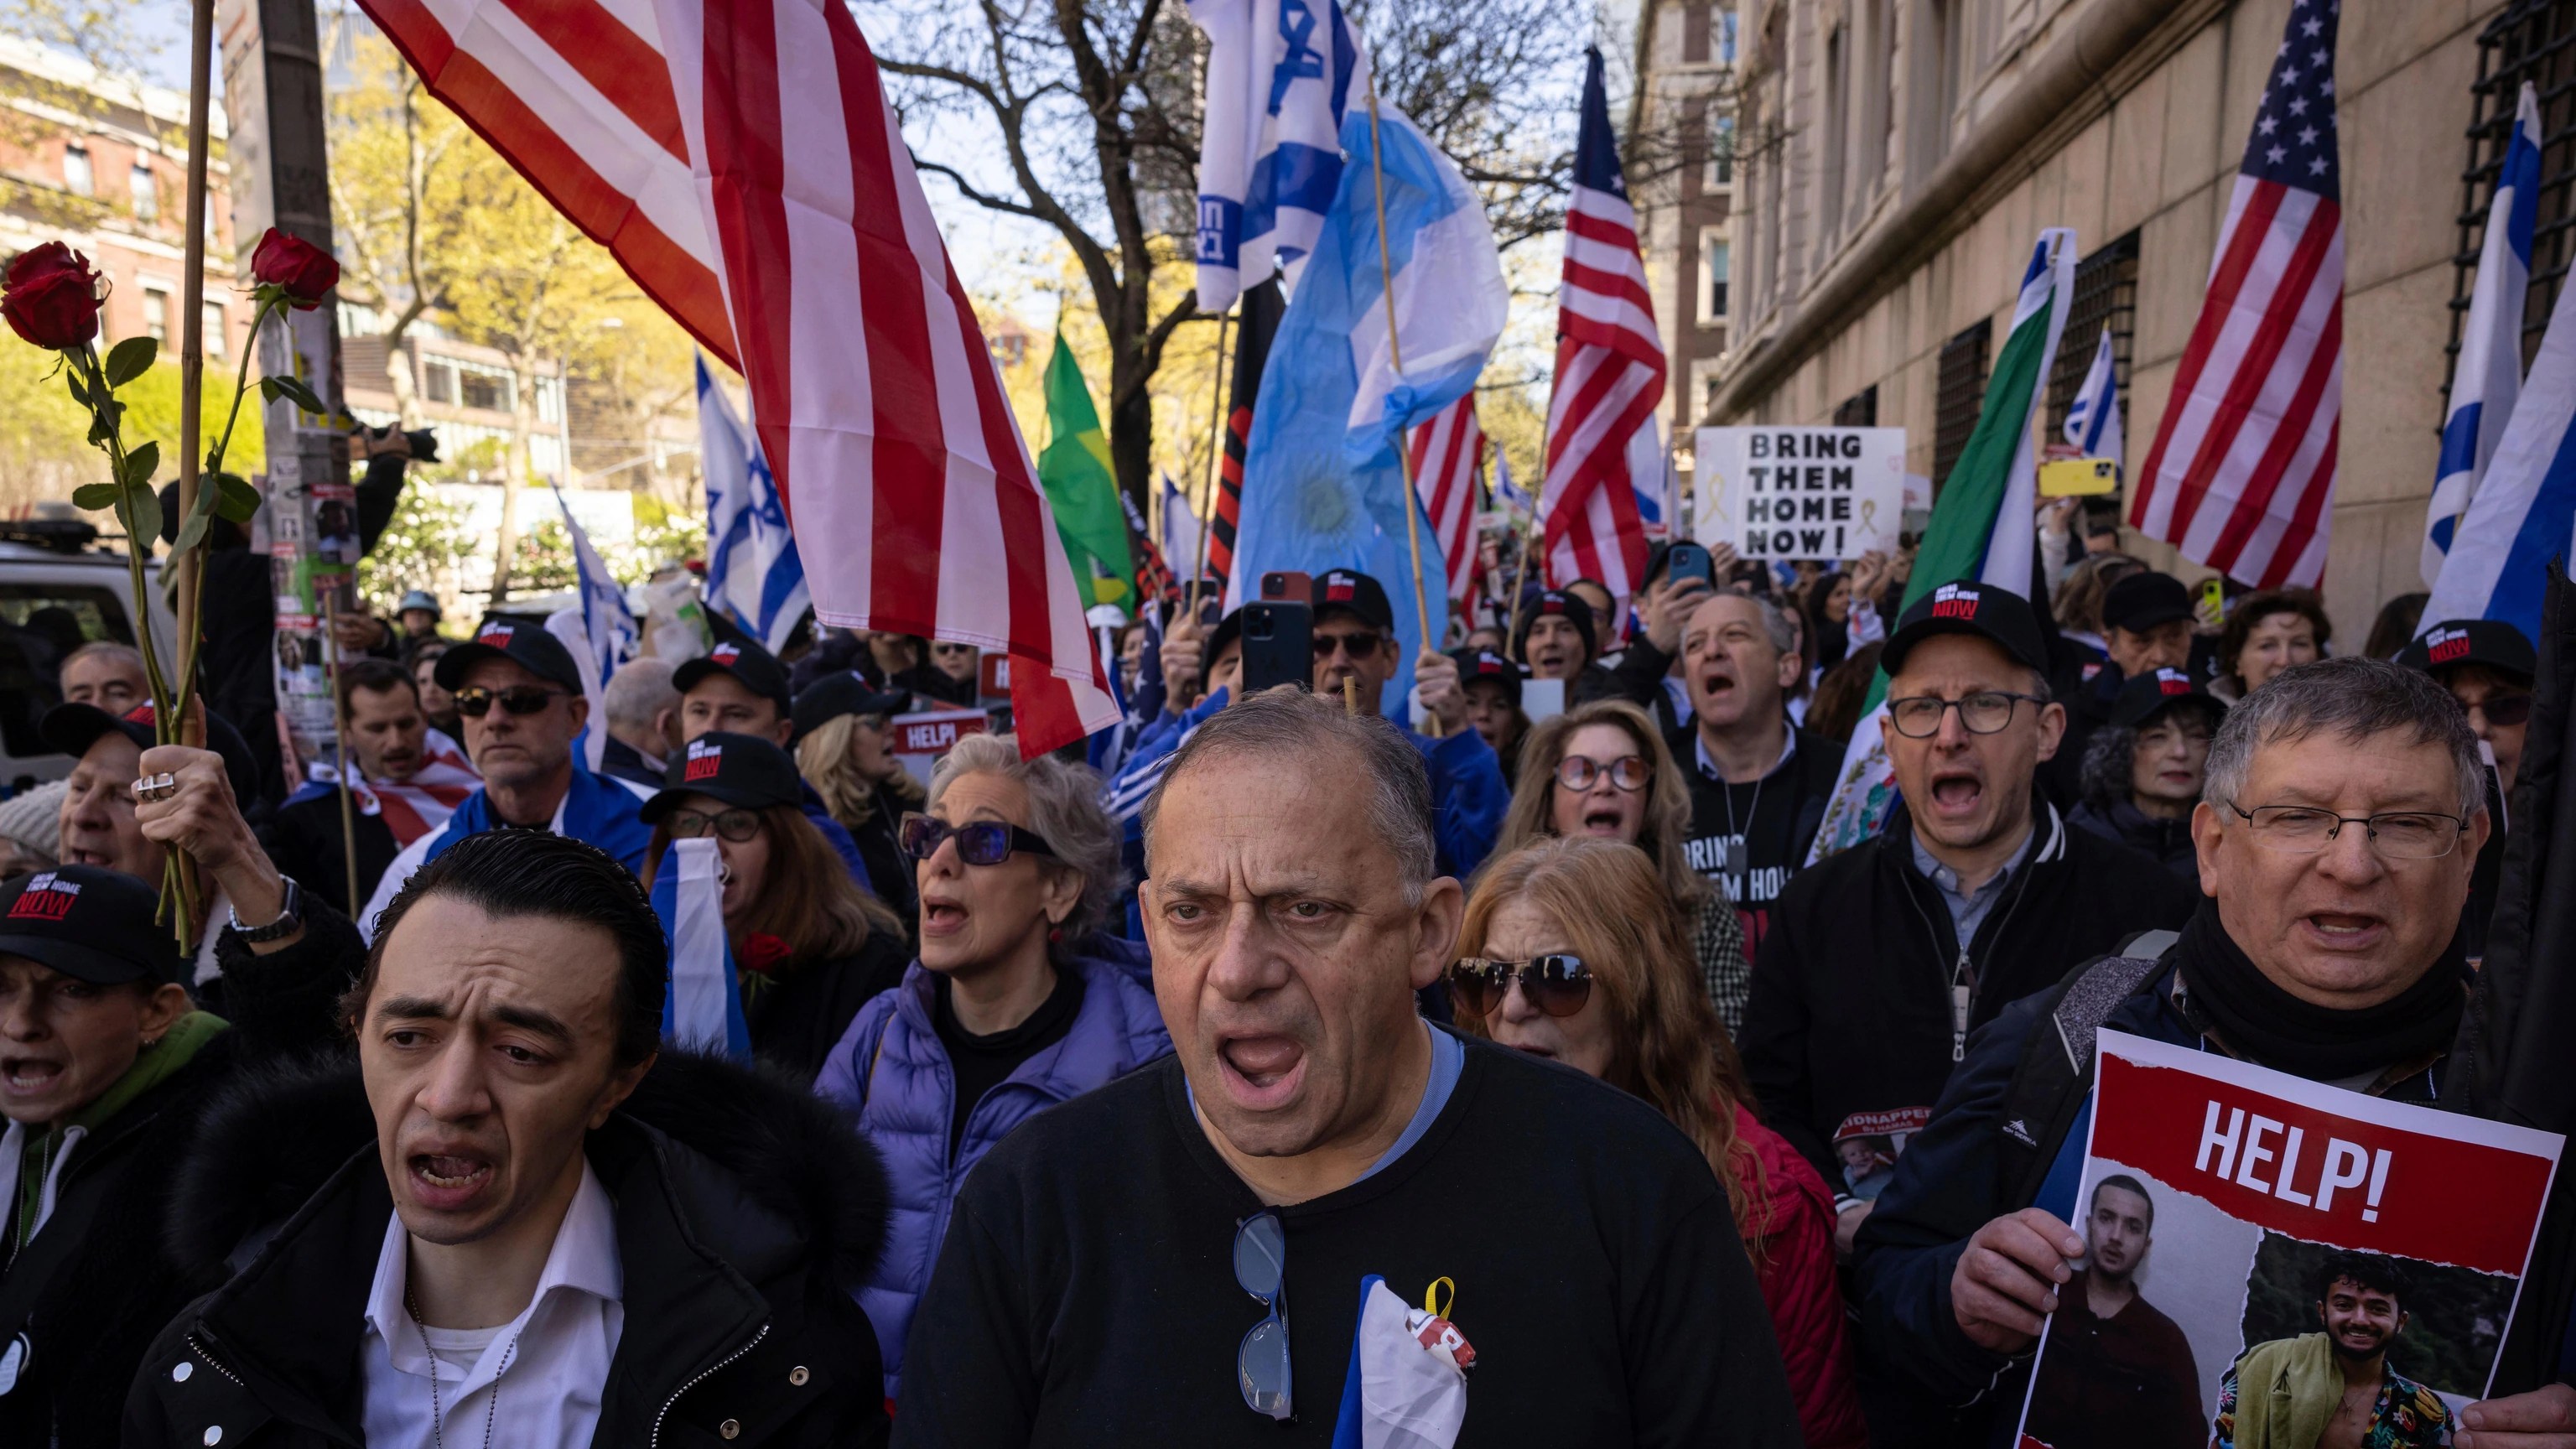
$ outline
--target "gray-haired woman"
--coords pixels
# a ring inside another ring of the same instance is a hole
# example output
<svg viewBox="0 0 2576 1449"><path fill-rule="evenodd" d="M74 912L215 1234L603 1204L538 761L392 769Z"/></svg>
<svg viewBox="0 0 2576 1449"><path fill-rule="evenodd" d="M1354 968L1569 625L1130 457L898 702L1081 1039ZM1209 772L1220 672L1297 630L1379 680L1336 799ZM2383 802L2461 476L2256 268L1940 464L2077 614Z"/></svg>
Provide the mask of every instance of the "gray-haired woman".
<svg viewBox="0 0 2576 1449"><path fill-rule="evenodd" d="M850 1109L884 1156L892 1188L892 1219L885 1254L857 1298L879 1332L889 1399L896 1394L908 1322L944 1239L956 1188L986 1151L1028 1117L1170 1052L1142 947L1101 933L1122 892L1118 828L1101 807L1098 775L1047 756L1024 762L1010 736L971 736L959 742L934 773L927 813L905 815L899 834L918 884L920 954L897 987L868 1002L827 1059L816 1089Z"/></svg>

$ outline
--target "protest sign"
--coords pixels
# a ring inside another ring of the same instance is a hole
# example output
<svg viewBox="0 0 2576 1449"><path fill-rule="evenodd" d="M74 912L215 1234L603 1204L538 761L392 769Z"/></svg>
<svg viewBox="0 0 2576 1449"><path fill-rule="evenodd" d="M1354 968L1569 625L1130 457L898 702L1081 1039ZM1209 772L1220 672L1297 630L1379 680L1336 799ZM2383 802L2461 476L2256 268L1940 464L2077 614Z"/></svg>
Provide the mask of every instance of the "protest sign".
<svg viewBox="0 0 2576 1449"><path fill-rule="evenodd" d="M1702 542L1732 544L1742 558L1761 560L1840 560L1897 547L1905 498L1905 431L1901 428L1829 427L1715 427L1699 429L1694 453L1697 496L1694 527Z"/></svg>
<svg viewBox="0 0 2576 1449"><path fill-rule="evenodd" d="M988 732L991 721L982 709L951 709L894 716L889 722L893 756L925 786L937 761L964 736Z"/></svg>
<svg viewBox="0 0 2576 1449"><path fill-rule="evenodd" d="M2313 1449L2339 1412L2370 1446L2446 1445L2460 1408L2486 1394L2564 1139L2555 1135L2377 1098L2181 1047L2105 1031L2098 1034L2096 1084L2084 1171L2070 1218L2089 1248L2044 1329L2021 1424L2020 1449Z"/></svg>

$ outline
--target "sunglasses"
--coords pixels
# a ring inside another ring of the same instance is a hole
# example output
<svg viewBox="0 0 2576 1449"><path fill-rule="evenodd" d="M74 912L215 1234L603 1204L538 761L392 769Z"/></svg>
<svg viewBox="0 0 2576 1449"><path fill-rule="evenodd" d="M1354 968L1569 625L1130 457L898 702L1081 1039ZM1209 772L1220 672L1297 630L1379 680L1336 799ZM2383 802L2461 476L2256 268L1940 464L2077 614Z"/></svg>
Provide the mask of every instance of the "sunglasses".
<svg viewBox="0 0 2576 1449"><path fill-rule="evenodd" d="M1459 1012L1481 1019L1499 1010L1516 980L1529 1001L1550 1017L1567 1018L1581 1011L1591 995L1593 977L1583 960L1568 953L1550 953L1519 962L1464 957L1452 966L1448 979Z"/></svg>
<svg viewBox="0 0 2576 1449"><path fill-rule="evenodd" d="M1336 635L1315 634L1311 638L1311 646L1315 659L1330 658L1338 645L1346 649L1352 658L1357 659L1375 654L1381 647L1385 636L1373 631L1357 631Z"/></svg>
<svg viewBox="0 0 2576 1449"><path fill-rule="evenodd" d="M946 839L955 838L962 862L975 866L997 866L1016 852L1052 858L1057 854L1043 838L1021 827L1000 822L977 822L955 825L915 812L904 814L899 826L899 845L906 856L920 862L932 858Z"/></svg>
<svg viewBox="0 0 2576 1449"><path fill-rule="evenodd" d="M959 644L933 643L931 652L942 657L962 655L974 652L977 646Z"/></svg>
<svg viewBox="0 0 2576 1449"><path fill-rule="evenodd" d="M2531 715L2534 704L2534 696L2526 693L2492 695L2477 705L2468 707L2477 709L2491 726L2499 728L2512 728L2525 724Z"/></svg>
<svg viewBox="0 0 2576 1449"><path fill-rule="evenodd" d="M747 843L758 835L762 823L756 811L738 807L729 808L711 815L700 811L685 809L674 810L668 818L669 835L675 839L698 838L712 833L732 843Z"/></svg>
<svg viewBox="0 0 2576 1449"><path fill-rule="evenodd" d="M486 715L493 703L498 702L507 714L521 717L535 715L545 710L552 699L570 696L571 691L527 685L514 685L497 691L481 686L468 685L451 692L458 714L478 719Z"/></svg>
<svg viewBox="0 0 2576 1449"><path fill-rule="evenodd" d="M1605 773L1615 788L1624 793L1636 793L1646 788L1651 779L1649 767L1641 756L1630 755L1606 762L1579 755L1567 755L1560 760L1555 772L1556 781L1568 790L1578 792L1588 791Z"/></svg>
<svg viewBox="0 0 2576 1449"><path fill-rule="evenodd" d="M1238 1386L1247 1407L1281 1422L1292 1418L1292 1386L1288 1326L1284 1310L1285 1227L1275 1212L1266 1210L1240 1221L1233 1245L1233 1263L1239 1286L1264 1304L1267 1315L1247 1332L1238 1350Z"/></svg>

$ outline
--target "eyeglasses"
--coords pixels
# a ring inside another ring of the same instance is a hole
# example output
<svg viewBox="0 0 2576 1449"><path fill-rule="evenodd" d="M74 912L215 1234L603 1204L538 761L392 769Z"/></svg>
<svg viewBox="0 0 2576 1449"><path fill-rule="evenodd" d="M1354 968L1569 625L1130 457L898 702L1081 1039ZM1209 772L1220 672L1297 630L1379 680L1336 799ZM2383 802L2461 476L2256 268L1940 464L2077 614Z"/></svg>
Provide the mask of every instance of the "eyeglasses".
<svg viewBox="0 0 2576 1449"><path fill-rule="evenodd" d="M2514 728L2527 723L2534 705L2534 695L2527 693L2510 693L2491 696L2476 704L2464 704L2464 708L2478 710L2490 726L2497 728Z"/></svg>
<svg viewBox="0 0 2576 1449"><path fill-rule="evenodd" d="M1605 773L1615 788L1626 793L1636 793L1644 789L1651 780L1651 773L1643 757L1636 755L1623 756L1611 761L1602 761L1580 755L1567 755L1560 760L1555 772L1556 781L1567 790L1578 792L1589 790Z"/></svg>
<svg viewBox="0 0 2576 1449"><path fill-rule="evenodd" d="M541 713L555 697L569 697L570 691L530 685L514 685L497 691L481 686L468 685L451 692L458 713L466 717L480 718L486 715L493 703L498 702L508 715L523 717Z"/></svg>
<svg viewBox="0 0 2576 1449"><path fill-rule="evenodd" d="M736 807L712 814L690 809L674 810L668 818L669 835L675 839L698 838L712 833L732 843L747 843L758 835L762 820L754 810Z"/></svg>
<svg viewBox="0 0 2576 1449"><path fill-rule="evenodd" d="M1550 953L1519 962L1474 958L1462 958L1451 967L1449 979L1456 1006L1465 1014L1480 1019L1500 1009L1516 980L1527 999L1549 1017L1564 1018L1581 1012L1591 993L1594 979L1584 961L1570 954Z"/></svg>
<svg viewBox="0 0 2576 1449"><path fill-rule="evenodd" d="M1935 696L1919 696L1887 701L1890 718L1900 734L1910 738L1929 738L1939 733L1945 713L1956 708L1966 731L1973 734L1994 734L2008 727L2018 702L2045 705L2048 701L2038 696L2002 691L1988 690L1969 693L1956 700L1944 700Z"/></svg>
<svg viewBox="0 0 2576 1449"><path fill-rule="evenodd" d="M2254 843L2279 853L2308 855L2320 853L2338 837L2343 824L2363 823L2370 848L2385 859L2433 859L2447 856L2457 845L2465 826L2465 817L2429 812L2390 812L2361 817L2344 817L2327 810L2296 806L2266 806L2247 811L2231 804L2230 809L2246 820Z"/></svg>
<svg viewBox="0 0 2576 1449"><path fill-rule="evenodd" d="M1054 858L1056 853L1043 838L1021 827L998 822L977 822L955 825L915 812L904 814L899 826L899 846L907 856L920 862L935 856L942 842L955 837L962 862L976 866L997 866L1016 852Z"/></svg>
<svg viewBox="0 0 2576 1449"><path fill-rule="evenodd" d="M1382 647L1383 635L1373 631L1356 631L1330 635L1318 633L1311 636L1311 645L1314 657L1320 660L1331 658L1337 645L1346 649L1350 656L1355 660L1374 655Z"/></svg>
<svg viewBox="0 0 2576 1449"><path fill-rule="evenodd" d="M1238 1386L1246 1406L1283 1423L1292 1417L1292 1387L1288 1324L1285 1315L1285 1230L1275 1211L1265 1210L1240 1221L1233 1245L1234 1270L1241 1288L1264 1304L1268 1315L1249 1329L1238 1350Z"/></svg>
<svg viewBox="0 0 2576 1449"><path fill-rule="evenodd" d="M946 643L932 644L932 651L935 655L944 656L962 655L974 652L977 646Z"/></svg>

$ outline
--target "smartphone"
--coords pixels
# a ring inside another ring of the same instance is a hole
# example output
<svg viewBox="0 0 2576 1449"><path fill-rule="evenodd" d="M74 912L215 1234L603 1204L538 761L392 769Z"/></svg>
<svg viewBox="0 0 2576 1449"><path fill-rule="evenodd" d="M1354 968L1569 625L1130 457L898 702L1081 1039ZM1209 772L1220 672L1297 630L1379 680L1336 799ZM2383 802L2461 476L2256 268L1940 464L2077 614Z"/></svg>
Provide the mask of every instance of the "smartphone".
<svg viewBox="0 0 2576 1449"><path fill-rule="evenodd" d="M1203 631L1213 630L1221 620L1223 609L1221 597L1211 595L1202 597L1198 607L1198 622Z"/></svg>
<svg viewBox="0 0 2576 1449"><path fill-rule="evenodd" d="M1311 604L1312 589L1311 576L1301 571L1270 571L1263 574L1260 581L1260 598L1264 600L1283 600Z"/></svg>
<svg viewBox="0 0 2576 1449"><path fill-rule="evenodd" d="M1284 683L1311 689L1313 670L1311 640L1313 612L1303 597L1295 599L1267 598L1243 605L1241 656L1241 694L1246 695ZM1272 576L1264 576L1265 593Z"/></svg>
<svg viewBox="0 0 2576 1449"><path fill-rule="evenodd" d="M2203 612L2209 616L2223 619L2225 615L2225 593L2222 579L2214 576L2203 581L2200 587Z"/></svg>
<svg viewBox="0 0 2576 1449"><path fill-rule="evenodd" d="M1668 555L1668 578L1671 583L1677 585L1687 579L1695 579L1712 588L1715 584L1712 558L1708 550L1698 543L1685 541L1673 544Z"/></svg>

